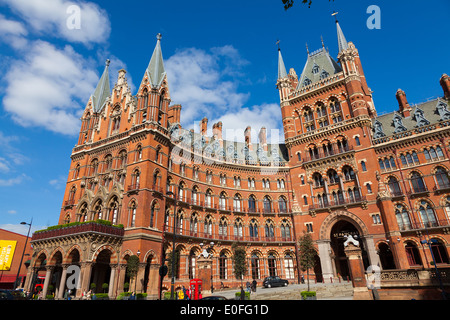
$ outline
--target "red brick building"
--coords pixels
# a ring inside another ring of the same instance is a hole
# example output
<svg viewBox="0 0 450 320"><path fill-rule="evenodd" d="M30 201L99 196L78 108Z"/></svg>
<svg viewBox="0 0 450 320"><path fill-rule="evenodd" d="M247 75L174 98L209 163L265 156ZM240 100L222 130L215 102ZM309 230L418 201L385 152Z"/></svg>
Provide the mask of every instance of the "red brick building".
<svg viewBox="0 0 450 320"><path fill-rule="evenodd" d="M78 142L74 149L58 228L35 233L33 237L34 254L29 274L42 270L47 276L47 285L53 282L63 296L68 265L80 266L80 289L77 295L94 283L99 287L107 282L110 297L122 292L130 281L125 269L129 256L137 255L141 263L137 278L129 287L157 299L160 291L170 289L170 279L160 283L159 268L171 255L174 237L179 261L175 269L175 287L188 286L189 280L199 275L197 261L203 248L212 242L212 283L216 289L222 284L231 287L241 284L233 274L231 245L237 241L246 248L249 272L244 281L256 279L259 285L266 276L277 275L296 283L301 273L297 263L297 240L304 232L312 234L317 250L317 264L312 273L317 281L330 282L351 276L342 244L350 234L361 244L364 269L375 265L383 269L431 268L433 255L439 266L448 266L450 194L448 142L450 79L446 74L439 80L445 95L441 98L410 107L402 90L397 91L399 110L378 117L356 45L346 40L337 22L339 53L335 60L325 48L309 53L301 76L292 69L287 72L280 51L277 84L286 144L269 144L265 128L259 128L257 141L252 141L251 128L245 129L245 142L227 141L222 137L222 123L212 124L213 136L207 136L208 119L202 119L198 133L181 127L181 105L171 104L170 81L165 72L159 34L155 49L136 94L132 94L126 79L126 71L121 69L113 89L109 83L109 62L83 114ZM432 253L421 240L433 240Z"/></svg>
<svg viewBox="0 0 450 320"><path fill-rule="evenodd" d="M21 287L25 279L27 272L27 268L30 264L31 256L33 252L30 242L31 238L17 233L2 229L0 229L0 289L13 289L17 278L19 288ZM19 270L20 263L22 260L22 265ZM17 276L19 271L19 277L18 279ZM26 249L24 249L26 244Z"/></svg>

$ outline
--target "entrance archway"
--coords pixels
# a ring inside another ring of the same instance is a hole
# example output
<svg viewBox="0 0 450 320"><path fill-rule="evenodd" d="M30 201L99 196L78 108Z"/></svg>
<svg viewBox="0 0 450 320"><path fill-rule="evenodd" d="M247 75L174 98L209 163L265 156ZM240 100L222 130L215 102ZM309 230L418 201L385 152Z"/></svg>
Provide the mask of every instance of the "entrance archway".
<svg viewBox="0 0 450 320"><path fill-rule="evenodd" d="M107 291L107 289L103 289L102 286L105 282L109 287L111 269L110 265L111 261L111 252L107 249L100 251L97 257L94 265L92 271L91 279L89 285L95 284L95 289L93 289L93 292L98 293L103 293L103 291Z"/></svg>
<svg viewBox="0 0 450 320"><path fill-rule="evenodd" d="M360 232L355 226L354 224L347 220L338 220L333 226L331 230L330 237L330 244L334 259L336 273L345 279L350 279L351 275L348 263L347 258L344 251L344 243L349 235L358 240L361 250L362 254L362 258L364 265L364 269L368 269L369 263L367 253L364 247L364 243L361 238Z"/></svg>
<svg viewBox="0 0 450 320"><path fill-rule="evenodd" d="M379 249L379 254L381 265L383 270L396 269L396 268L393 255L389 245L385 243L380 243L378 247Z"/></svg>

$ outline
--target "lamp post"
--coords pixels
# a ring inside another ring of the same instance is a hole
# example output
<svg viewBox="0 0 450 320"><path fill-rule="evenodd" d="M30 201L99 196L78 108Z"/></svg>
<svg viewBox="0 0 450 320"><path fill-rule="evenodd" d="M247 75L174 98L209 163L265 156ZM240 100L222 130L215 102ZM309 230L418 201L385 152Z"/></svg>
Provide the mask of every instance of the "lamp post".
<svg viewBox="0 0 450 320"><path fill-rule="evenodd" d="M28 225L29 227L27 235L26 240L21 258L18 270L16 277L16 279L14 285L14 289L16 289L18 285L18 279L19 277L22 264L24 255L25 255L25 251L27 246L28 239L30 232L32 224L33 219L32 218L30 223L22 222L19 224L23 225Z"/></svg>
<svg viewBox="0 0 450 320"><path fill-rule="evenodd" d="M172 238L173 244L172 250L171 269L171 300L174 300L174 295L175 275L175 254L176 234L176 211L177 207L176 196L172 191L167 191L167 195L172 196L175 200L174 210L173 213L173 240Z"/></svg>
<svg viewBox="0 0 450 320"><path fill-rule="evenodd" d="M440 272L437 267L435 258L434 254L432 250L432 243L436 243L438 241L435 239L430 239L429 241L425 240L421 240L421 243L424 244L428 244L431 255L435 269L436 275L438 279L441 292L443 299L443 300L447 300L447 296L445 291L443 285L441 277Z"/></svg>

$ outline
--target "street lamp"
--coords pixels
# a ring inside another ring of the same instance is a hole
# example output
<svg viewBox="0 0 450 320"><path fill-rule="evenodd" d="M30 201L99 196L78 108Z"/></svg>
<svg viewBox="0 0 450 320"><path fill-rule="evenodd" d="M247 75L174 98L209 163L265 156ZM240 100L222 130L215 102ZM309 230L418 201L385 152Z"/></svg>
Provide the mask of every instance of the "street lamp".
<svg viewBox="0 0 450 320"><path fill-rule="evenodd" d="M437 267L435 258L434 254L432 250L432 243L437 243L437 240L435 239L430 239L429 241L425 240L421 240L421 244L428 244L429 248L433 260L434 268L435 266L436 275L438 279L441 291L443 298L443 300L447 300L447 296L445 291L444 290L444 289L441 277L440 272Z"/></svg>
<svg viewBox="0 0 450 320"><path fill-rule="evenodd" d="M18 279L19 277L22 264L24 255L25 255L25 251L27 246L28 239L30 232L32 224L33 219L32 218L30 223L22 222L19 224L24 225L28 225L29 227L27 235L26 240L21 258L18 270L16 277L16 279L14 285L14 289L16 289L18 284Z"/></svg>
<svg viewBox="0 0 450 320"><path fill-rule="evenodd" d="M177 208L176 195L171 191L167 191L166 195L173 196L171 197L175 198L175 202L173 214L173 240L172 238L173 244L172 252L171 271L171 300L174 300L174 294L175 274L175 253L176 233L176 212Z"/></svg>

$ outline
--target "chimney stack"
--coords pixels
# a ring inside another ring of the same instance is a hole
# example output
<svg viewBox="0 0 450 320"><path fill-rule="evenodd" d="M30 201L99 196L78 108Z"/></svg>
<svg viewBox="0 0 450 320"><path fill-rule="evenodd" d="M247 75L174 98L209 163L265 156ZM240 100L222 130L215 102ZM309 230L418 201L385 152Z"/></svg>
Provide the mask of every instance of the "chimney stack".
<svg viewBox="0 0 450 320"><path fill-rule="evenodd" d="M249 126L245 129L244 133L245 139L245 145L250 149L248 150L252 150L251 135L251 127Z"/></svg>
<svg viewBox="0 0 450 320"><path fill-rule="evenodd" d="M398 89L396 93L396 97L399 105L399 111L403 116L404 117L409 117L411 113L412 108L410 106L406 98L406 95L404 91L400 89Z"/></svg>
<svg viewBox="0 0 450 320"><path fill-rule="evenodd" d="M440 79L440 83L444 92L444 96L446 99L450 99L450 78L447 74L443 74Z"/></svg>
<svg viewBox="0 0 450 320"><path fill-rule="evenodd" d="M208 120L206 117L201 120L200 128L200 132L202 136L206 136L207 134L207 128Z"/></svg>
<svg viewBox="0 0 450 320"><path fill-rule="evenodd" d="M259 142L261 146L262 146L264 151L268 151L267 140L267 131L265 127L262 127L259 133Z"/></svg>

